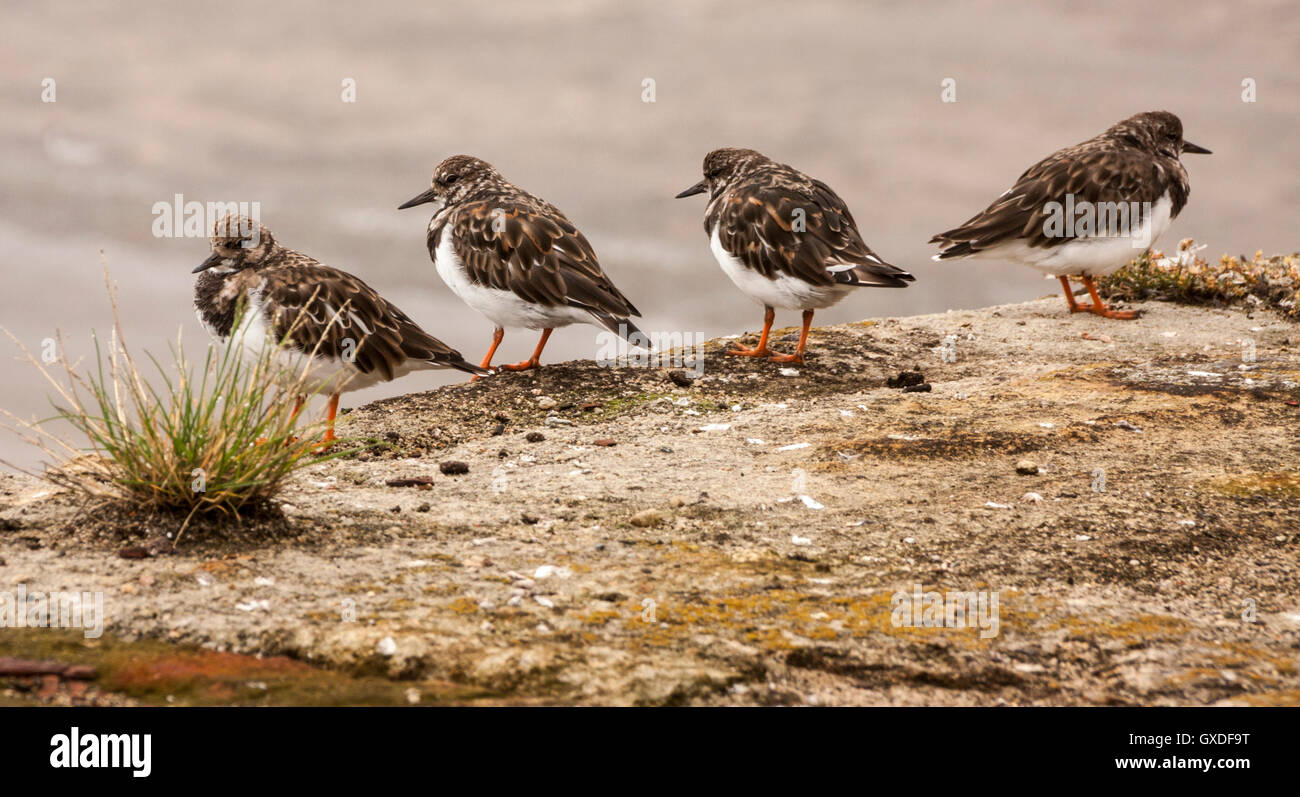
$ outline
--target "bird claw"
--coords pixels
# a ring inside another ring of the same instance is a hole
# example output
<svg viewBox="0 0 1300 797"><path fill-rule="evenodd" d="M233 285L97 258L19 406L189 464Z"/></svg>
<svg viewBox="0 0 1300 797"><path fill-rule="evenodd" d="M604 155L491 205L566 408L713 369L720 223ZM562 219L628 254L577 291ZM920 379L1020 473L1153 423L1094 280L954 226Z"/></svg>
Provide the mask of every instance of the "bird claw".
<svg viewBox="0 0 1300 797"><path fill-rule="evenodd" d="M772 361L780 363L789 363L802 364L804 361L804 355L801 353L785 354L773 352L770 357Z"/></svg>
<svg viewBox="0 0 1300 797"><path fill-rule="evenodd" d="M728 349L725 353L733 356L756 357L765 357L776 354L765 346L761 347L747 347L737 343L735 348Z"/></svg>
<svg viewBox="0 0 1300 797"><path fill-rule="evenodd" d="M1092 310L1096 314L1109 319L1124 320L1137 320L1141 315L1140 311L1114 310L1103 307L1100 311Z"/></svg>

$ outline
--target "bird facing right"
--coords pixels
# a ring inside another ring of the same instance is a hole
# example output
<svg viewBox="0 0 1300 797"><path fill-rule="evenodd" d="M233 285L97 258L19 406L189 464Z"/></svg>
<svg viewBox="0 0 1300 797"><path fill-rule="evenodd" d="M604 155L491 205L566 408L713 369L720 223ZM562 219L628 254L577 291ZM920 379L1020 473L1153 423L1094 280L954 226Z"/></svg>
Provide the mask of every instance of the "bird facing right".
<svg viewBox="0 0 1300 797"><path fill-rule="evenodd" d="M733 283L744 293L765 307L764 326L757 346L733 348L726 353L752 357L768 357L778 362L803 363L809 329L815 310L830 307L858 287L904 287L915 278L908 272L884 261L865 244L844 201L826 184L750 149L724 148L707 153L703 163L704 179L677 195L677 199L708 192L704 224L716 260ZM802 331L794 354L780 354L767 348L775 307L802 310Z"/></svg>
<svg viewBox="0 0 1300 797"><path fill-rule="evenodd" d="M1100 298L1092 277L1110 275L1152 245L1185 206L1190 190L1187 172L1180 160L1181 153L1210 154L1209 150L1184 140L1181 119L1165 110L1140 113L1116 124L1094 138L1056 152L1027 169L1011 187L985 209L957 228L933 236L930 241L943 247L933 259L944 260L967 257L1001 259L1018 262L1059 278L1071 312L1088 311L1107 318L1132 320L1138 313L1108 309ZM1068 279L1077 275L1091 294L1092 304L1077 303Z"/></svg>

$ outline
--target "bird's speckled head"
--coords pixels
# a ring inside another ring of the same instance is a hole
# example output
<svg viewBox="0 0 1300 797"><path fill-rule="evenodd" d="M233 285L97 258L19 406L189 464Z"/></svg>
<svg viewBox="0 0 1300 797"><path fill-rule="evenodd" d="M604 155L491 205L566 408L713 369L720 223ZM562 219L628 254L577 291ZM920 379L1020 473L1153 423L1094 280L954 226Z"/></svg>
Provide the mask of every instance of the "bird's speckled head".
<svg viewBox="0 0 1300 797"><path fill-rule="evenodd" d="M436 204L435 214L443 209L477 197L486 189L494 189L509 185L504 178L490 163L471 155L454 155L445 159L435 167L429 189L400 205L399 210L429 203Z"/></svg>
<svg viewBox="0 0 1300 797"><path fill-rule="evenodd" d="M758 165L768 162L768 158L755 150L740 148L719 148L708 153L703 160L703 180L677 195L678 199L708 191L713 197Z"/></svg>
<svg viewBox="0 0 1300 797"><path fill-rule="evenodd" d="M1210 154L1209 150L1186 141L1183 137L1183 127L1181 121L1175 114L1165 111L1150 111L1137 114L1114 125L1106 132L1107 136L1155 155L1176 159L1184 152Z"/></svg>
<svg viewBox="0 0 1300 797"><path fill-rule="evenodd" d="M215 222L210 239L211 255L198 267L194 269L194 273L214 269L227 273L248 268L256 268L265 263L278 246L271 232L255 218L237 214L228 214Z"/></svg>

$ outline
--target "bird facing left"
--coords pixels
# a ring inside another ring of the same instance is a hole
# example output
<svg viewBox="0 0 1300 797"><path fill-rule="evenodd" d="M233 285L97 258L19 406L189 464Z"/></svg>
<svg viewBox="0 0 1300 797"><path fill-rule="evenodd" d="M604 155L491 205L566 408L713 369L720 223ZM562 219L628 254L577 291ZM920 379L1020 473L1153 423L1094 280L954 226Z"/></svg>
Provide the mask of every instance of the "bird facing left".
<svg viewBox="0 0 1300 797"><path fill-rule="evenodd" d="M417 370L452 368L479 376L492 373L465 360L460 353L429 334L357 276L322 264L308 255L280 245L270 231L256 220L231 213L215 223L211 238L211 255L196 268L195 303L198 319L213 337L223 342L233 340L247 359L260 358L268 347L278 347L275 355L290 374L310 366L295 407L295 416L308 395L320 392L330 395L324 444L335 439L334 425L340 394L395 379ZM245 308L235 328L239 307Z"/></svg>

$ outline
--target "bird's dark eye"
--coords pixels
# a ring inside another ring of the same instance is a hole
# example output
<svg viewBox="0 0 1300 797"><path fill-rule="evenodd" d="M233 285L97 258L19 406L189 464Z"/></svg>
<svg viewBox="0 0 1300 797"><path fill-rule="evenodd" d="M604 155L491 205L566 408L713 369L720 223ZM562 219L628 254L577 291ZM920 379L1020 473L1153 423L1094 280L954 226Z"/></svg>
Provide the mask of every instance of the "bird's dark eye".
<svg viewBox="0 0 1300 797"><path fill-rule="evenodd" d="M458 178L458 174L451 173L443 176L442 181L445 185L450 185L454 183Z"/></svg>

